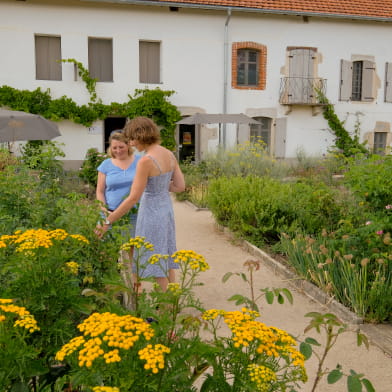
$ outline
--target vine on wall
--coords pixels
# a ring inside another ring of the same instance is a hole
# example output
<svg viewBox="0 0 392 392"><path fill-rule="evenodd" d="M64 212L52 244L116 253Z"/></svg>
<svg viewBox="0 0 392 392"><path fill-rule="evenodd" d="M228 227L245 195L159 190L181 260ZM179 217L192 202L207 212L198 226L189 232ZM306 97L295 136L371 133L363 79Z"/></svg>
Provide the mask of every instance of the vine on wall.
<svg viewBox="0 0 392 392"><path fill-rule="evenodd" d="M334 105L330 103L326 96L319 90L317 92L319 97L320 103L324 104L323 109L323 116L327 121L331 131L335 136L335 148L339 150L344 156L350 156L357 153L362 153L366 154L369 152L364 143L360 143L359 138L360 132L359 125L360 125L358 121L356 122L354 135L353 136L348 132L344 126L344 122L339 119L334 109Z"/></svg>
<svg viewBox="0 0 392 392"><path fill-rule="evenodd" d="M138 116L144 116L152 118L161 128L162 145L173 150L175 146L174 130L177 122L181 117L177 107L167 100L176 92L162 90L158 88L152 89L136 89L133 96L128 94L129 100L123 103L113 102L105 105L97 96L95 88L97 80L90 77L88 70L84 68L82 64L74 59L67 59L61 61L76 64L80 76L85 84L90 96L90 103L83 105L79 105L70 98L65 95L57 99L51 98L50 89L43 91L39 87L33 91L16 89L6 85L0 86L0 106L8 107L12 109L40 115L52 121L68 120L89 127L95 120L102 120L110 116L114 116L132 118Z"/></svg>

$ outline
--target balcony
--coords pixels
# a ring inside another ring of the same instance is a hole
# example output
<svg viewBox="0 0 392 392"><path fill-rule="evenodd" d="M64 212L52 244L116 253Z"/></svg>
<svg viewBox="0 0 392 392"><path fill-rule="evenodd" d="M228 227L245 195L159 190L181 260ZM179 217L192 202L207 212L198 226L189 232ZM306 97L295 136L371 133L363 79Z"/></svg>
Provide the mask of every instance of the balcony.
<svg viewBox="0 0 392 392"><path fill-rule="evenodd" d="M316 78L290 77L285 77L281 79L279 99L280 104L285 105L295 105L318 106L324 105L321 101L317 93L319 90L325 97L326 91L326 79Z"/></svg>

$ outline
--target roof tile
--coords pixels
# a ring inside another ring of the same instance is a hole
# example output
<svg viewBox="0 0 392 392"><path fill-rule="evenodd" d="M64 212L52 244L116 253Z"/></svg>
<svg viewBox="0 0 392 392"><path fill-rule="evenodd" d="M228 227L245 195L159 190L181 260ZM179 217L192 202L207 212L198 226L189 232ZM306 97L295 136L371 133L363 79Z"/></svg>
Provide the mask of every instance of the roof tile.
<svg viewBox="0 0 392 392"><path fill-rule="evenodd" d="M368 18L373 18L392 19L392 0L207 0L158 0L162 3L197 4L203 6L216 6L245 8L259 10L263 10L269 12L275 11L280 13L285 12L296 12L309 14L336 15L349 16Z"/></svg>

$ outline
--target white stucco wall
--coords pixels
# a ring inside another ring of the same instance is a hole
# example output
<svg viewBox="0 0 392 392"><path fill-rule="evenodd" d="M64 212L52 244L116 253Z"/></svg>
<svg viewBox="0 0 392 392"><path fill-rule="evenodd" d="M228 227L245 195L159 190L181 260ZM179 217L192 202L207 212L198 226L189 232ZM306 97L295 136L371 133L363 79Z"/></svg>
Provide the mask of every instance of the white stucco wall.
<svg viewBox="0 0 392 392"><path fill-rule="evenodd" d="M224 12L181 8L178 12L170 12L168 7L152 7L71 1L51 1L31 0L27 1L1 0L0 5L0 46L3 54L0 60L0 84L22 89L49 88L54 99L66 94L79 104L88 103L88 94L82 81L74 81L74 68L72 64L63 64L63 81L35 80L34 34L61 35L62 59L73 58L88 66L88 37L113 38L114 83L97 83L98 96L106 103L127 101L136 88L155 87L177 91L170 99L176 106L200 108L207 113L221 113L223 109L224 83L224 27L227 16ZM326 130L327 124L321 114L314 115L309 107L295 107L288 113L287 108L279 104L279 89L288 46L315 47L321 59L318 69L318 76L327 79L327 95L341 119L348 117L347 126L353 127L354 112L362 112L361 129L364 133L373 130L376 121L391 122L392 104L383 102L385 62L392 62L392 52L386 49L392 35L391 24L330 19L310 18L306 24L301 17L265 15L254 13L233 12L228 25L229 52L228 64L229 76L227 94L227 113L244 113L254 110L268 108L275 111L277 118L287 117L286 157L295 157L299 148L311 155L324 154L334 138ZM350 60L352 55L366 55L374 57L380 84L376 101L372 103L339 103L340 59ZM231 88L231 43L251 40L267 47L267 81L265 90L239 90ZM103 122L98 122L93 133L85 127L65 121L60 124L62 136L55 140L65 143L66 160L82 160L88 148L93 147L103 150L103 136L98 130ZM161 84L139 84L139 40L161 40ZM227 145L234 143L235 127L228 126ZM208 148L214 149L217 143L217 139L207 141Z"/></svg>

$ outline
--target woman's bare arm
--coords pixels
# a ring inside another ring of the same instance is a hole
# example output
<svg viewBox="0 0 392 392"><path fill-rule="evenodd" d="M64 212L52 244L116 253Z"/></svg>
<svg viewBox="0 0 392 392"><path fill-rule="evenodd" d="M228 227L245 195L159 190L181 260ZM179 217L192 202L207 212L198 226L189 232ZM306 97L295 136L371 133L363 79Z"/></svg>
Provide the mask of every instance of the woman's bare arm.
<svg viewBox="0 0 392 392"><path fill-rule="evenodd" d="M105 213L108 212L106 206L105 190L106 186L106 176L103 172L98 172L97 186L96 189L96 199L101 202L101 208Z"/></svg>
<svg viewBox="0 0 392 392"><path fill-rule="evenodd" d="M130 210L139 200L143 193L146 186L151 166L150 159L141 158L137 165L135 177L131 187L131 190L129 195L108 217L108 220L112 223L118 220Z"/></svg>
<svg viewBox="0 0 392 392"><path fill-rule="evenodd" d="M185 181L184 176L181 170L177 161L176 159L175 167L173 173L172 180L169 187L169 191L172 192L183 192L185 189Z"/></svg>

